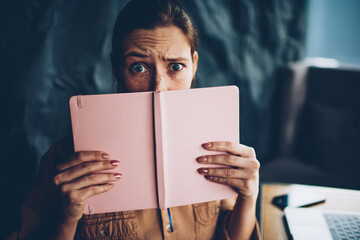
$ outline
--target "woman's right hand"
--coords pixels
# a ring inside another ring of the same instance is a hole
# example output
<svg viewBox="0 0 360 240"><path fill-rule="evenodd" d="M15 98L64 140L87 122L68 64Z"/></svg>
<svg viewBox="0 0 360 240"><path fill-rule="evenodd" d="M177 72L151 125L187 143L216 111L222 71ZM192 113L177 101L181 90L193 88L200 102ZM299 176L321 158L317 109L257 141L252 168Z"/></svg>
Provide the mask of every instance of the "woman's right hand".
<svg viewBox="0 0 360 240"><path fill-rule="evenodd" d="M86 151L74 153L73 142L72 136L68 136L52 146L42 158L38 174L31 191L22 206L21 221L21 227L19 230L19 239L74 239L77 224L83 213L85 205L85 200L94 195L109 191L113 187L113 183L121 178L121 174L115 170L119 163L119 161L112 158L107 153L99 151ZM105 172L104 170L114 170Z"/></svg>
<svg viewBox="0 0 360 240"><path fill-rule="evenodd" d="M69 159L64 161L56 166L57 172L54 178L54 184L58 187L60 194L60 199L62 206L63 214L62 219L63 223L70 223L77 224L80 218L82 217L85 205L85 200L92 196L109 191L114 186L113 182L118 180L122 177L121 173L108 172L104 173L104 172L99 173L99 171L115 169L119 165L119 161L117 160L110 159L110 155L104 152L98 151L84 151L78 152L72 154Z"/></svg>

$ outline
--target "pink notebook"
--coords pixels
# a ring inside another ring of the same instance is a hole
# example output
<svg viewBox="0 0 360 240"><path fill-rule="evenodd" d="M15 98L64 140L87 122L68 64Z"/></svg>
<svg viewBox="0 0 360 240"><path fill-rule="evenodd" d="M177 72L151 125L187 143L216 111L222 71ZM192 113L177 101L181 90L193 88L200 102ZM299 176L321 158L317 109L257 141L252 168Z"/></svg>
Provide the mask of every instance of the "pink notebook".
<svg viewBox="0 0 360 240"><path fill-rule="evenodd" d="M164 209L172 207L235 197L237 193L230 187L205 180L196 170L202 166L195 160L198 156L217 153L203 149L201 145L206 142L213 141L230 141L239 142L239 95L238 88L233 86L157 92L150 92L73 96L70 100L70 107L75 151L97 150L109 153L112 159L120 159L120 166L114 171L123 173L122 179L116 182L114 189L106 193L97 195L88 199L86 203L85 214L157 208Z"/></svg>

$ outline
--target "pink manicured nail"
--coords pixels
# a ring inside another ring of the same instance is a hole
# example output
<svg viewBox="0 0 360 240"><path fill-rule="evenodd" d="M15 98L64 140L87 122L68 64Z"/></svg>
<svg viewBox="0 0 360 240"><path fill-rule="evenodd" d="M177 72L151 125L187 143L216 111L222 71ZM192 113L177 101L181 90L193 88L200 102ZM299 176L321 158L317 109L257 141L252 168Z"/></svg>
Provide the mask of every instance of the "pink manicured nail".
<svg viewBox="0 0 360 240"><path fill-rule="evenodd" d="M200 162L207 162L208 161L207 157L203 156L196 159Z"/></svg>
<svg viewBox="0 0 360 240"><path fill-rule="evenodd" d="M114 186L114 184L113 183L109 183L108 186L109 188L113 188Z"/></svg>
<svg viewBox="0 0 360 240"><path fill-rule="evenodd" d="M109 159L110 157L110 155L106 153L104 153L101 155L103 159Z"/></svg>
<svg viewBox="0 0 360 240"><path fill-rule="evenodd" d="M214 180L214 177L212 176L205 176L206 179L210 180Z"/></svg>
<svg viewBox="0 0 360 240"><path fill-rule="evenodd" d="M209 148L210 148L214 145L211 143L206 143L202 145L204 146L202 147Z"/></svg>
<svg viewBox="0 0 360 240"><path fill-rule="evenodd" d="M198 172L201 174L205 174L209 172L208 169L200 168L199 167Z"/></svg>
<svg viewBox="0 0 360 240"><path fill-rule="evenodd" d="M122 174L120 173L115 173L114 176L116 179L120 179L122 176Z"/></svg>
<svg viewBox="0 0 360 240"><path fill-rule="evenodd" d="M110 165L114 166L118 166L120 162L117 160L113 160L109 162L112 164Z"/></svg>

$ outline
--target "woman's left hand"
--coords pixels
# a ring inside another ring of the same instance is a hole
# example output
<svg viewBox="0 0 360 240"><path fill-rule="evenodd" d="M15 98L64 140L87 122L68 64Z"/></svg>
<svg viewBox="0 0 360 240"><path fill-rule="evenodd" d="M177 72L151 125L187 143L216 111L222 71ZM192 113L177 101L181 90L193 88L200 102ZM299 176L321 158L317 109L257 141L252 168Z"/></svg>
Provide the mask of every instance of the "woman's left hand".
<svg viewBox="0 0 360 240"><path fill-rule="evenodd" d="M238 143L221 141L222 142L211 142L203 144L204 148L211 151L215 151L224 152L224 154L212 155L206 155L198 157L197 161L202 164L211 164L222 165L217 168L215 167L203 167L198 169L198 172L202 175L204 175L207 180L231 186L238 192L240 198L247 199L256 199L258 194L259 178L259 172L260 164L256 157L254 149L252 148Z"/></svg>

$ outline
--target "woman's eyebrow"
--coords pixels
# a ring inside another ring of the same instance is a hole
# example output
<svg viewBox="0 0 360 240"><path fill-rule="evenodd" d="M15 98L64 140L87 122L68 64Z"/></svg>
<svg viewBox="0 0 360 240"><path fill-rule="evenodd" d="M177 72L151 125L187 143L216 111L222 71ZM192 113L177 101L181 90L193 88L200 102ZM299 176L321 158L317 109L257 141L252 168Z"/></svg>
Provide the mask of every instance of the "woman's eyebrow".
<svg viewBox="0 0 360 240"><path fill-rule="evenodd" d="M135 51L133 51L126 53L124 56L124 58L131 57L148 58L149 58L149 56ZM189 59L185 57L163 57L163 60L169 62L179 62L188 61Z"/></svg>
<svg viewBox="0 0 360 240"><path fill-rule="evenodd" d="M166 58L165 60L169 62L179 62L188 61L189 59L188 58L180 57L176 57L174 58Z"/></svg>

